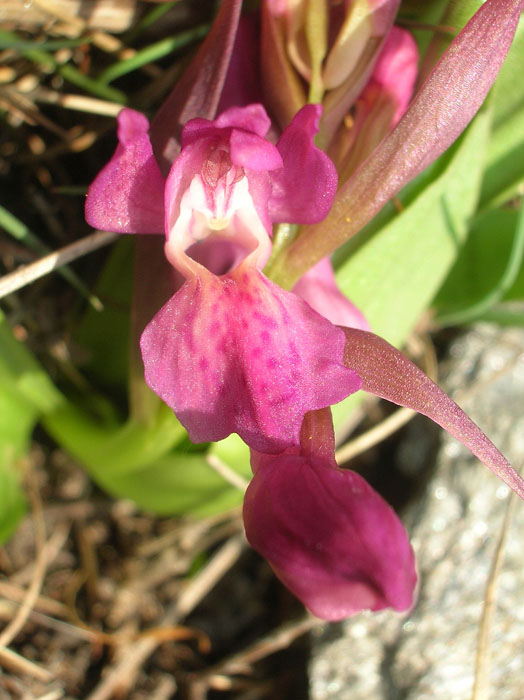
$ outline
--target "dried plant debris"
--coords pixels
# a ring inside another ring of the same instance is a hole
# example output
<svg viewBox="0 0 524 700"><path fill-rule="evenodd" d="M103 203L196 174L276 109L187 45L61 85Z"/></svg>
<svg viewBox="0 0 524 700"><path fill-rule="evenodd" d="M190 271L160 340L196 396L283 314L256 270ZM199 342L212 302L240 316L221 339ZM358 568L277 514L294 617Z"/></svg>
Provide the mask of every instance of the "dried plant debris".
<svg viewBox="0 0 524 700"><path fill-rule="evenodd" d="M84 473L59 451L44 452L35 447L27 476L32 485L31 512L1 554L0 618L5 625L2 634L0 689L9 697L71 697L95 700L116 697L173 697L178 687L191 697L208 697L209 690L257 692L269 683L258 662L284 648L320 622L308 616L283 624L291 611L300 616L299 608L273 586L267 568L246 552L239 511L199 520L156 519L140 512L129 502L112 502L95 491ZM279 685L288 686L291 674L278 664L271 666Z"/></svg>

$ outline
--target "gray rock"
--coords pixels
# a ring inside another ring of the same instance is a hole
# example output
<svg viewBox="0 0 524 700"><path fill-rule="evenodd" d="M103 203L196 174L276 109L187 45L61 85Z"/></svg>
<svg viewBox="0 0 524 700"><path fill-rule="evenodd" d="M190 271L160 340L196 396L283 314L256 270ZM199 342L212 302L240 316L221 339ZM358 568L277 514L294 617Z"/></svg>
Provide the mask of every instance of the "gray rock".
<svg viewBox="0 0 524 700"><path fill-rule="evenodd" d="M319 629L314 637L310 666L310 698L314 700L471 700L480 621L487 582L509 497L509 490L452 438L444 434L435 472L421 496L407 510L404 517L417 555L420 583L418 601L411 613L401 616L389 611L374 614L363 614L342 624ZM443 386L485 431L518 469L524 460L524 331L480 325L452 343ZM524 700L524 692L524 503L518 502L510 525L501 574L498 578L495 615L491 630L490 651L491 655L490 698L498 700ZM417 450L408 445L400 451L406 461L405 468L411 473L416 469Z"/></svg>

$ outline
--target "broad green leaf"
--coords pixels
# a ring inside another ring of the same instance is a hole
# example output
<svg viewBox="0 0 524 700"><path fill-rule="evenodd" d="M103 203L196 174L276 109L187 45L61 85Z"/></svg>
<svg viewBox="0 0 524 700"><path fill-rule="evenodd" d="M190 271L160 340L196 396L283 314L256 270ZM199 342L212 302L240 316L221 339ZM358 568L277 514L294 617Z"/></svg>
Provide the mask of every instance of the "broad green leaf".
<svg viewBox="0 0 524 700"><path fill-rule="evenodd" d="M448 0L439 17L433 15L433 24L442 27L441 31L435 31L423 59L419 75L418 82L419 86L427 76L436 62L447 48L456 34L461 30L473 15L481 6L483 0ZM455 31L446 31L447 28ZM426 36L430 33L425 31Z"/></svg>
<svg viewBox="0 0 524 700"><path fill-rule="evenodd" d="M422 3L418 0L403 0L400 7L398 19L400 24L405 24L406 28L412 31L419 48L420 56L424 55L433 36L433 33L430 28L438 25L447 4L449 0L427 0Z"/></svg>
<svg viewBox="0 0 524 700"><path fill-rule="evenodd" d="M490 211L476 221L460 254L448 277L438 293L433 305L437 311L437 321L442 324L452 324L468 322L483 317L485 312L493 308L495 304L503 300L524 299L524 268L522 263L524 252L524 206L520 214L516 211L510 210Z"/></svg>
<svg viewBox="0 0 524 700"><path fill-rule="evenodd" d="M218 475L207 462L205 453L188 452L202 448L189 445L186 432L169 407L160 402L154 420L146 425L132 419L123 424L98 421L76 403L67 400L56 388L25 346L15 340L4 318L0 315L0 541L11 533L24 509L23 497L19 487L16 463L25 454L32 429L39 418L49 434L81 464L101 487L116 497L133 499L140 507L158 514L181 514L204 515L223 511L240 504L243 493ZM249 476L249 451L236 435L212 447L227 466Z"/></svg>
<svg viewBox="0 0 524 700"><path fill-rule="evenodd" d="M458 255L468 229L468 225L477 203L485 146L489 134L490 120L488 110L483 109L451 151L451 157L442 173L399 214L371 237L337 269L337 279L342 290L365 314L373 331L397 346L401 345L431 301ZM338 423L356 403L351 397L333 410Z"/></svg>
<svg viewBox="0 0 524 700"><path fill-rule="evenodd" d="M0 544L7 540L13 533L20 519L25 511L25 501L20 484L20 478L19 467L20 461L25 455L29 446L29 439L36 420L36 412L30 404L18 394L2 385L0 389Z"/></svg>
<svg viewBox="0 0 524 700"><path fill-rule="evenodd" d="M50 410L59 404L61 398L49 378L38 365L25 346L14 338L5 318L0 311L0 542L5 541L13 532L19 520L25 511L25 502L20 485L19 469L21 461L27 452L32 431L42 410Z"/></svg>
<svg viewBox="0 0 524 700"><path fill-rule="evenodd" d="M522 303L518 304L505 303L496 306L482 315L482 320L491 323L495 323L502 326L524 326L524 306Z"/></svg>
<svg viewBox="0 0 524 700"><path fill-rule="evenodd" d="M124 475L138 469L162 457L185 438L186 433L169 408L164 404L160 404L155 422L147 426L130 420L120 426L107 426L97 422L90 416L75 405L71 403L62 406L58 410L43 416L42 421L45 428L70 454L83 464L95 480L102 474Z"/></svg>
<svg viewBox="0 0 524 700"><path fill-rule="evenodd" d="M226 481L211 468L203 454L199 455L171 452L152 463L127 473L98 472L95 478L99 485L115 497L133 499L141 508L159 515L182 515L205 516L226 511L240 504L243 498L243 493Z"/></svg>
<svg viewBox="0 0 524 700"><path fill-rule="evenodd" d="M130 420L120 427L101 426L74 405L68 405L42 418L45 428L69 453L83 465L94 480L105 490L116 497L132 499L142 508L160 515L177 514L204 515L223 511L239 504L244 496L240 491L215 472L207 461L205 453L188 452L187 434L166 404L160 404L155 423L145 424ZM247 448L233 437L211 448L229 467L249 473L249 456Z"/></svg>
<svg viewBox="0 0 524 700"><path fill-rule="evenodd" d="M6 542L15 532L19 522L26 512L26 503L19 482L19 477L13 467L0 462L0 544Z"/></svg>
<svg viewBox="0 0 524 700"><path fill-rule="evenodd" d="M481 194L481 206L484 210L506 201L516 194L524 181L524 92L521 87L524 74L524 19L521 20L512 47L497 79L494 89L493 133L489 145Z"/></svg>
<svg viewBox="0 0 524 700"><path fill-rule="evenodd" d="M458 254L467 232L470 219L476 207L485 144L489 133L489 115L483 110L454 148L453 156L444 172L430 185L403 211L337 268L337 279L344 293L363 311L370 323L373 331L397 345L403 341L432 299Z"/></svg>
<svg viewBox="0 0 524 700"><path fill-rule="evenodd" d="M20 342L15 339L4 316L0 313L0 386L25 399L28 404L39 411L45 412L56 409L62 401L62 397L49 377L33 357L29 350Z"/></svg>

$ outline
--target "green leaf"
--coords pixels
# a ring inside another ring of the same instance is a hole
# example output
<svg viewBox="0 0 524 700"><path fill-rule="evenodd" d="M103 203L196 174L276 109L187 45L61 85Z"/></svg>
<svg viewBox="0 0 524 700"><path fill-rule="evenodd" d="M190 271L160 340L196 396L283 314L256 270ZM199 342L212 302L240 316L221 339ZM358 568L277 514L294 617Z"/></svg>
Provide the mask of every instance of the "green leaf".
<svg viewBox="0 0 524 700"><path fill-rule="evenodd" d="M482 316L482 320L491 323L495 323L502 326L524 326L524 305L521 303L517 304L513 303L507 303L498 305L487 311Z"/></svg>
<svg viewBox="0 0 524 700"><path fill-rule="evenodd" d="M25 512L25 501L20 484L19 463L26 453L29 446L29 439L36 420L36 412L28 402L12 391L8 390L3 384L0 390L0 544L6 541L13 533L19 521Z"/></svg>
<svg viewBox="0 0 524 700"><path fill-rule="evenodd" d="M444 31L435 31L426 53L423 57L418 80L419 86L427 76L439 58L448 47L452 40L481 6L483 0L448 0L446 6L438 17L434 17L433 21L435 25L445 28L451 28L455 31L450 32Z"/></svg>
<svg viewBox="0 0 524 700"><path fill-rule="evenodd" d="M173 412L164 404L159 404L159 409L154 423L145 425L130 420L120 425L104 425L96 421L88 414L72 403L68 403L53 412L43 416L42 421L47 431L74 457L81 462L95 479L104 474L124 475L138 469L162 457L185 438L186 432L174 416Z"/></svg>
<svg viewBox="0 0 524 700"><path fill-rule="evenodd" d="M481 196L481 209L486 210L506 201L518 193L520 187L524 181L524 93L522 89L522 78L524 74L524 21L521 19L512 47L495 83L494 96L493 133L489 145Z"/></svg>
<svg viewBox="0 0 524 700"><path fill-rule="evenodd" d="M337 269L337 279L342 290L365 314L373 331L397 346L401 345L423 312L427 308L459 253L467 232L469 221L475 209L478 197L485 145L489 134L490 120L488 111L484 108L447 155L446 167L403 211L372 236ZM334 416L338 423L357 401L351 398L334 408Z"/></svg>
<svg viewBox="0 0 524 700"><path fill-rule="evenodd" d="M181 515L206 516L226 511L240 504L243 498L243 492L237 489L216 473L206 461L205 455L187 454L172 452L151 463L133 471L122 474L112 472L98 473L95 480L107 491L116 497L133 499L141 508L159 515Z"/></svg>
<svg viewBox="0 0 524 700"><path fill-rule="evenodd" d="M117 61L102 72L97 79L98 83L107 84L122 76L134 71L147 64L158 60L175 51L177 51L203 38L209 32L209 25L201 25L187 31L171 37L167 37L155 43L147 45L146 47L139 50L130 58Z"/></svg>
<svg viewBox="0 0 524 700"><path fill-rule="evenodd" d="M189 453L184 449L186 433L166 404L160 404L155 423L145 425L131 420L117 428L99 425L72 403L42 418L45 428L70 454L80 462L99 485L115 497L132 499L142 508L160 515L188 514L201 515L220 512L240 503L244 494L217 474L207 462L205 453ZM240 441L233 438L213 446L213 452L232 468L239 464L246 465L243 471L249 470L248 450Z"/></svg>
<svg viewBox="0 0 524 700"><path fill-rule="evenodd" d="M524 204L520 213L510 210L490 211L476 221L462 251L434 302L437 312L437 322L444 325L453 325L483 318L485 313L493 308L495 304L503 300L524 299Z"/></svg>
<svg viewBox="0 0 524 700"><path fill-rule="evenodd" d="M5 541L13 532L19 520L25 512L25 501L20 484L19 465L27 452L32 431L38 419L40 411L56 407L60 401L60 396L45 373L38 365L24 345L15 339L4 316L0 312L0 542Z"/></svg>
<svg viewBox="0 0 524 700"><path fill-rule="evenodd" d="M60 393L56 388L49 377L36 361L28 349L21 343L15 339L3 314L0 311L0 386L6 390L26 401L28 405L38 411L46 412L54 409L60 405L62 401Z"/></svg>
<svg viewBox="0 0 524 700"><path fill-rule="evenodd" d="M224 511L241 503L243 493L214 471L208 463L204 452L188 452L187 434L169 407L160 402L153 420L148 425L129 419L125 424L98 421L76 404L67 400L56 388L25 346L14 338L4 318L0 314L0 541L11 533L24 511L24 500L18 484L17 462L25 454L33 427L39 418L45 428L56 441L84 466L93 479L108 492L116 497L133 499L140 507L158 514L189 514L201 516ZM246 476L250 474L248 449L236 435L211 447L212 453L233 469ZM109 269L109 276L122 272L126 257L118 252L114 258L115 266Z"/></svg>
<svg viewBox="0 0 524 700"><path fill-rule="evenodd" d="M403 0L399 12L397 23L412 32L419 48L420 55L423 57L434 34L429 27L438 25L449 0L426 0L422 3L418 0Z"/></svg>

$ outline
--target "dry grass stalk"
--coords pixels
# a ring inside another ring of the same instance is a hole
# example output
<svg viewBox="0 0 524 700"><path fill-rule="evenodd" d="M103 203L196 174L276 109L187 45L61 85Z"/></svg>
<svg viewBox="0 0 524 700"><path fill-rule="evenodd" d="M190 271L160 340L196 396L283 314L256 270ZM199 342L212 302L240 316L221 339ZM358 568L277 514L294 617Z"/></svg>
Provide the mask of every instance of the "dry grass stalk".
<svg viewBox="0 0 524 700"><path fill-rule="evenodd" d="M136 6L136 0L29 0L25 3L21 0L3 0L0 4L0 23L12 23L23 29L33 29L48 24L50 16L61 20L70 25L76 20L76 26L91 29L97 29L117 33L125 31L130 27L135 16Z"/></svg>
<svg viewBox="0 0 524 700"><path fill-rule="evenodd" d="M117 238L118 234L107 232L98 231L84 238L54 252L29 265L24 266L0 279L0 298L20 289L66 264L111 243Z"/></svg>

